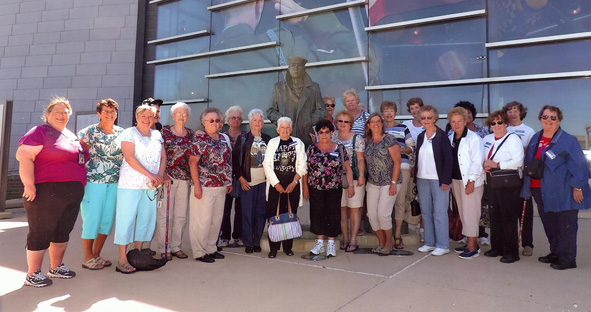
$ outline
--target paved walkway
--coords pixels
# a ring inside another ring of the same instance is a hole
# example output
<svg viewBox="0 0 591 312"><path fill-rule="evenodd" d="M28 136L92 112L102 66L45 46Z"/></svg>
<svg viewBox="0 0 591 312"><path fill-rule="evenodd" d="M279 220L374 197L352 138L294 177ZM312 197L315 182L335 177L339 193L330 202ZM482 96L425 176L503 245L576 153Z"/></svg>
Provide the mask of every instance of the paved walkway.
<svg viewBox="0 0 591 312"><path fill-rule="evenodd" d="M481 257L471 260L461 260L454 254L437 257L418 253L415 246L406 246L414 255L405 257L366 255L356 255L339 251L337 257L325 261L313 262L301 259L302 253L290 258L281 253L274 260L266 258L266 253L246 255L243 249L228 248L223 251L227 258L212 264L205 264L189 259L183 260L175 259L159 270L125 275L116 272L113 267L98 271L82 270L81 221L76 224L64 262L79 274L73 280L55 280L52 286L39 289L22 286L26 270L26 259L23 247L27 232L26 220L22 209L14 209L14 219L0 221L0 312L23 311L303 311L582 311L591 311L591 219L579 220L579 232L578 269L557 271L537 261L537 257L544 255L549 251L539 218L534 218L534 257L522 257L520 262L512 264L499 263L498 258ZM102 256L115 262L117 258L117 250L109 237ZM187 239L183 244L187 253L191 250ZM49 264L46 256L43 267L45 272ZM459 245L451 242L452 248Z"/></svg>

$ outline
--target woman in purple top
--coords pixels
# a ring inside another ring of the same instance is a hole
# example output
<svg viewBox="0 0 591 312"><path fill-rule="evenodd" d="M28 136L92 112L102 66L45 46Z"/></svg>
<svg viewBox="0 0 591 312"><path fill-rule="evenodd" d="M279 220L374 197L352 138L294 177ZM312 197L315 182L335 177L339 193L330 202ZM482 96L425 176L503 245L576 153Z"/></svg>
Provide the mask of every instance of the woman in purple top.
<svg viewBox="0 0 591 312"><path fill-rule="evenodd" d="M84 192L84 187L86 183L86 171L85 164L88 158L88 152L84 150L75 134L68 130L66 126L72 111L68 100L61 97L52 100L42 117L45 123L32 129L20 139L16 157L19 162L19 172L24 188L24 205L29 225L26 247L27 252L28 272L25 282L26 286L42 287L51 285L52 281L40 272L45 251L49 249L50 261L49 277L69 279L76 276L75 272L68 269L62 262L69 239L69 235L75 224Z"/></svg>

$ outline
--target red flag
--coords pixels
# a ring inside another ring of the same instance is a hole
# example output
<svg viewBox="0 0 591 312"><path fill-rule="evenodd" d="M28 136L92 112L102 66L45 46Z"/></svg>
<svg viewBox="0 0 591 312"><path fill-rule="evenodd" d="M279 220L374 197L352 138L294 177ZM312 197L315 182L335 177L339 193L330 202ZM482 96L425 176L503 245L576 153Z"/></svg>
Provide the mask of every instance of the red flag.
<svg viewBox="0 0 591 312"><path fill-rule="evenodd" d="M369 0L368 7L369 24L372 26L376 25L379 21L387 15L386 8L386 1L384 0Z"/></svg>

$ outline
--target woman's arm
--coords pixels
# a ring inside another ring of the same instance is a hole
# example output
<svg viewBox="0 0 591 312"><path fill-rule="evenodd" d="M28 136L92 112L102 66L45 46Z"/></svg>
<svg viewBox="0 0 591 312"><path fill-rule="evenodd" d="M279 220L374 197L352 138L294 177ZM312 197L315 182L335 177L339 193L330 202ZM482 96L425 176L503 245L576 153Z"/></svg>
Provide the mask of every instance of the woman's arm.
<svg viewBox="0 0 591 312"><path fill-rule="evenodd" d="M199 156L190 155L189 161L190 173L191 177L194 187L194 195L197 199L201 199L202 197L202 191L201 184L199 178L199 173L198 162L200 158Z"/></svg>
<svg viewBox="0 0 591 312"><path fill-rule="evenodd" d="M16 158L19 162L19 174L22 182L24 186L23 198L28 201L33 201L36 196L36 192L34 170L34 162L36 157L41 151L43 147L42 145L35 146L27 145L20 145L16 153Z"/></svg>
<svg viewBox="0 0 591 312"><path fill-rule="evenodd" d="M394 145L389 147L388 150L391 157L394 163L392 175L391 179L393 180L391 181L398 181L398 178L400 174L401 160L400 152L400 148L398 144L394 144ZM397 191L396 183L390 183L389 195L392 196L396 195Z"/></svg>
<svg viewBox="0 0 591 312"><path fill-rule="evenodd" d="M167 159L166 150L165 152L164 144L162 144L161 153L161 157L159 171L158 175L162 178L162 181L158 184L163 183L165 183L167 187L170 187L170 179L166 173ZM155 185L153 186L157 186L159 185Z"/></svg>
<svg viewBox="0 0 591 312"><path fill-rule="evenodd" d="M156 174L153 174L146 169L135 157L134 152L135 154L135 143L127 141L121 141L121 149L124 157L127 163L135 170L139 172L149 178L152 182L155 187L161 183L162 183L162 177ZM166 165L166 156L164 159Z"/></svg>
<svg viewBox="0 0 591 312"><path fill-rule="evenodd" d="M352 198L355 194L355 190L353 182L353 173L350 165L350 161L345 161L344 164L346 172L346 175L349 187L348 188L348 198Z"/></svg>
<svg viewBox="0 0 591 312"><path fill-rule="evenodd" d="M303 176L302 181L302 194L304 198L304 199L309 200L309 188L307 182L307 174Z"/></svg>
<svg viewBox="0 0 591 312"><path fill-rule="evenodd" d="M361 150L361 152L355 152L357 156L357 166L359 174L357 186L361 186L365 184L365 161L364 154Z"/></svg>
<svg viewBox="0 0 591 312"><path fill-rule="evenodd" d="M273 168L274 162L274 158L275 152L278 147L279 140L272 139L270 140L266 150L265 155L263 162L263 166L265 173L266 178L270 185L274 187L280 182L276 175Z"/></svg>

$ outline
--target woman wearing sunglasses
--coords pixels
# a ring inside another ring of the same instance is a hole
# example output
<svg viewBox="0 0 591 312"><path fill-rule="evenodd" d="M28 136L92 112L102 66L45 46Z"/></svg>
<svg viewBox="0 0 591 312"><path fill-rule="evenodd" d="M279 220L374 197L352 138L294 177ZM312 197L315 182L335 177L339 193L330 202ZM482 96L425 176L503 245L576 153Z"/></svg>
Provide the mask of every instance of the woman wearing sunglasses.
<svg viewBox="0 0 591 312"><path fill-rule="evenodd" d="M514 187L492 188L490 172L498 169L509 170L521 170L523 164L524 150L519 136L507 131L507 115L500 110L490 114L486 121L487 126L491 128L493 133L486 136L483 140L484 147L483 152L484 161L483 165L487 176L487 183L484 190L488 193L491 235L491 249L483 254L488 257L502 256L500 263L512 263L519 260L518 232L517 225L522 204L519 194L520 186Z"/></svg>
<svg viewBox="0 0 591 312"><path fill-rule="evenodd" d="M362 209L365 193L365 160L364 156L365 142L362 136L352 132L353 116L348 110L341 110L336 115L337 131L333 132L332 141L338 144L342 144L345 148L349 157L353 175L353 183L355 195L349 199L348 194L348 190L343 190L340 202L341 204L341 230L343 238L339 248L348 252L352 252L358 249L356 242L356 235L360 228L361 216L361 207Z"/></svg>
<svg viewBox="0 0 591 312"><path fill-rule="evenodd" d="M433 106L425 105L420 108L418 114L425 131L418 135L415 153L416 163L414 170L416 183L420 200L425 236L423 245L417 250L424 253L432 251L432 255L439 256L449 253L449 226L447 212L449 201L449 190L452 180L453 151L449 140L443 130L436 126L438 118L438 112Z"/></svg>
<svg viewBox="0 0 591 312"><path fill-rule="evenodd" d="M325 118L325 119L330 121L336 129L337 126L336 121L333 116L335 109L335 100L334 96L330 95L326 96L323 96L323 101L325 105L327 112L328 112Z"/></svg>
<svg viewBox="0 0 591 312"><path fill-rule="evenodd" d="M223 115L219 109L211 107L204 110L200 118L202 124L204 128L204 133L196 134L193 143L189 160L191 177L193 184L191 188L193 196L190 196L190 238L193 255L198 262L213 263L217 259L224 259L223 255L218 252L216 244L222 220L226 195L232 191L232 169L230 140L226 135L219 133Z"/></svg>
<svg viewBox="0 0 591 312"><path fill-rule="evenodd" d="M576 268L578 210L591 208L591 191L588 183L589 175L589 169L584 155L577 139L563 130L560 126L564 114L558 107L546 105L541 110L538 116L543 129L535 134L528 145L524 164L529 164L532 160L537 159L543 162L543 176L539 179L535 179L526 175L520 197L529 198L533 195L537 205L539 214L547 237L550 244L550 253L537 259L543 263L549 263L552 268L559 270Z"/></svg>

